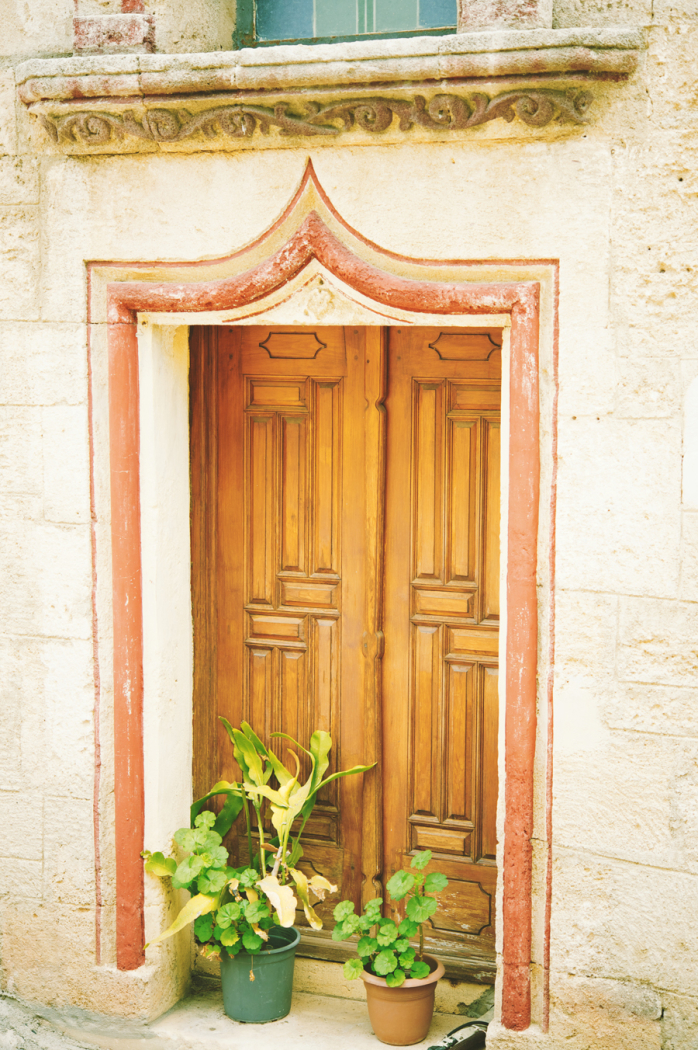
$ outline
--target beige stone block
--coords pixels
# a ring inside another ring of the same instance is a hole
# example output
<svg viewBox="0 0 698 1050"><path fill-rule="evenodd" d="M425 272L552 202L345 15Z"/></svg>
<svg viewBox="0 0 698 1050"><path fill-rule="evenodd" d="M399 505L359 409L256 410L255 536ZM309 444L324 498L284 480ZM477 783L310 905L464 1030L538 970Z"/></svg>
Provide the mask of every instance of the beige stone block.
<svg viewBox="0 0 698 1050"><path fill-rule="evenodd" d="M211 4L203 0L150 0L147 9L155 14L156 24L156 43L158 50L167 53L225 51L232 49L232 36L235 26L235 7L229 4Z"/></svg>
<svg viewBox="0 0 698 1050"><path fill-rule="evenodd" d="M660 1021L662 1014L661 996L653 989L628 981L613 981L590 977L554 973L551 980L551 1024L550 1029L553 1045L563 1045L573 1050L639 1050L662 1050L662 1039Z"/></svg>
<svg viewBox="0 0 698 1050"><path fill-rule="evenodd" d="M32 405L73 404L85 402L87 394L87 358L85 325L59 325L43 322L18 323L14 322L0 322L0 403L19 405Z"/></svg>
<svg viewBox="0 0 698 1050"><path fill-rule="evenodd" d="M698 881L693 874L672 870L663 870L597 856L588 850L572 851L557 849L554 862L552 918L552 969L570 973L602 974L606 977L623 981L639 981L677 993L693 995L698 977L698 967L694 947L698 933Z"/></svg>
<svg viewBox="0 0 698 1050"><path fill-rule="evenodd" d="M681 577L680 588L680 597L684 600L694 602L698 601L698 512L683 511L682 517Z"/></svg>
<svg viewBox="0 0 698 1050"><path fill-rule="evenodd" d="M576 753L555 749L554 799L554 841L557 846L582 850L635 863L698 873L698 825L690 809L698 803L698 741L626 732L607 733L604 746L593 751L580 748Z"/></svg>
<svg viewBox="0 0 698 1050"><path fill-rule="evenodd" d="M70 53L72 49L72 22L74 10L74 0L33 0L29 5L19 0L8 0L3 6L3 30L0 36L0 56L50 56Z"/></svg>
<svg viewBox="0 0 698 1050"><path fill-rule="evenodd" d="M698 38L698 21L695 17L689 22L682 19L667 20L665 24L652 26L648 34L649 44L646 74L651 85L652 119L655 124L664 129L695 127L698 120L696 109L698 90L694 74L696 49Z"/></svg>
<svg viewBox="0 0 698 1050"><path fill-rule="evenodd" d="M620 359L619 366L619 380L616 390L616 409L618 416L628 418L675 418L681 410L680 362L663 359L633 359Z"/></svg>
<svg viewBox="0 0 698 1050"><path fill-rule="evenodd" d="M663 1014L661 1023L663 1042L663 1050L695 1050L698 1030L698 996L681 996L663 993L662 997L663 1007Z"/></svg>
<svg viewBox="0 0 698 1050"><path fill-rule="evenodd" d="M602 710L604 722L611 728L634 730L642 733L676 735L690 734L698 737L698 688L680 685L666 686L651 685L644 682L631 683L619 682L604 702Z"/></svg>
<svg viewBox="0 0 698 1050"><path fill-rule="evenodd" d="M15 109L16 103L14 74L12 69L0 70L0 155L11 155L17 153L17 125Z"/></svg>
<svg viewBox="0 0 698 1050"><path fill-rule="evenodd" d="M40 901L42 897L43 863L39 860L31 860L3 857L0 867L0 894L13 899L20 898Z"/></svg>
<svg viewBox="0 0 698 1050"><path fill-rule="evenodd" d="M30 204L37 204L39 197L39 177L38 160L24 155L14 157L0 157L0 206Z"/></svg>
<svg viewBox="0 0 698 1050"><path fill-rule="evenodd" d="M591 674L597 676L607 676L615 672L616 648L616 629L618 598L608 594L577 593L561 589L557 592L555 610L556 636L556 669L559 674Z"/></svg>
<svg viewBox="0 0 698 1050"><path fill-rule="evenodd" d="M620 357L646 358L648 357L681 359L682 366L686 363L686 359L694 361L698 359L698 333L695 325L683 318L670 317L666 322L648 318L642 326L630 325L619 326L618 335L618 352Z"/></svg>
<svg viewBox="0 0 698 1050"><path fill-rule="evenodd" d="M560 334L559 363L559 408L560 418L584 415L604 415L613 412L617 382L616 338L614 330L605 328L598 329L590 328L580 332L578 326L570 324Z"/></svg>
<svg viewBox="0 0 698 1050"><path fill-rule="evenodd" d="M94 730L93 726L94 688L91 640L35 639L12 638L7 640L0 650L12 674L10 698L21 712L20 746L15 756L15 765L26 787L57 795L86 799L92 798L94 785Z"/></svg>
<svg viewBox="0 0 698 1050"><path fill-rule="evenodd" d="M85 638L91 637L91 556L89 530L87 526L59 526L49 523L9 522L5 519L0 525L0 574L4 580L0 598L0 618L6 632L22 635Z"/></svg>
<svg viewBox="0 0 698 1050"><path fill-rule="evenodd" d="M43 469L46 519L56 522L75 523L90 523L89 462L87 406L61 406L42 408L43 452Z"/></svg>
<svg viewBox="0 0 698 1050"><path fill-rule="evenodd" d="M553 0L553 26L557 28L584 26L601 26L618 25L641 26L647 25L651 21L652 11L651 0L617 0L611 6L603 0Z"/></svg>
<svg viewBox="0 0 698 1050"><path fill-rule="evenodd" d="M0 319L32 320L38 317L39 309L38 296L40 260L39 247L39 221L38 208L29 205L13 207L0 207Z"/></svg>
<svg viewBox="0 0 698 1050"><path fill-rule="evenodd" d="M557 515L557 557L558 585L567 589L674 596L678 589L680 532L681 436L676 422L619 420L612 418L579 418L560 421Z"/></svg>
<svg viewBox="0 0 698 1050"><path fill-rule="evenodd" d="M42 860L44 823L43 818L43 800L40 794L23 793L19 795L14 793L0 792L0 825L3 831L0 841L0 856L17 860L38 861Z"/></svg>
<svg viewBox="0 0 698 1050"><path fill-rule="evenodd" d="M39 495L43 486L41 474L41 414L39 409L32 407L5 405L0 407L0 491L9 493L27 495Z"/></svg>
<svg viewBox="0 0 698 1050"><path fill-rule="evenodd" d="M44 803L45 830L44 835L44 888L43 899L49 906L52 902L91 908L94 904L94 814L91 800L66 799L48 797Z"/></svg>
<svg viewBox="0 0 698 1050"><path fill-rule="evenodd" d="M624 680L657 684L695 686L698 657L698 605L685 602L653 600L627 597L620 600L618 661L619 676Z"/></svg>

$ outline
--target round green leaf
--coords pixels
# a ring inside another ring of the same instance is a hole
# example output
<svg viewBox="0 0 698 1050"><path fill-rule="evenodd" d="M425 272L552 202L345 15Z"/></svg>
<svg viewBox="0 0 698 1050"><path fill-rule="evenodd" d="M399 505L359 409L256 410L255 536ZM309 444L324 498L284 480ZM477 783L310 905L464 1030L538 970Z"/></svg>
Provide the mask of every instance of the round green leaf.
<svg viewBox="0 0 698 1050"><path fill-rule="evenodd" d="M241 951L243 946L241 941L238 940L235 944L226 947L227 954L231 957L235 956Z"/></svg>
<svg viewBox="0 0 698 1050"><path fill-rule="evenodd" d="M224 946L229 947L238 942L240 938L237 930L233 928L230 928L223 931L220 937L220 941Z"/></svg>
<svg viewBox="0 0 698 1050"><path fill-rule="evenodd" d="M209 894L214 894L220 892L228 881L225 872L218 869L212 869L204 872L198 879L197 885L199 892Z"/></svg>
<svg viewBox="0 0 698 1050"><path fill-rule="evenodd" d="M406 895L414 886L415 882L415 878L413 874L402 870L395 873L388 881L386 888L391 898L396 901L403 899Z"/></svg>
<svg viewBox="0 0 698 1050"><path fill-rule="evenodd" d="M201 857L194 856L190 856L183 861L177 868L173 878L176 887L181 888L189 885L200 874L204 867L204 863Z"/></svg>
<svg viewBox="0 0 698 1050"><path fill-rule="evenodd" d="M411 867L422 870L428 865L432 857L432 850L426 850L415 854L411 862Z"/></svg>
<svg viewBox="0 0 698 1050"><path fill-rule="evenodd" d="M269 916L269 905L263 900L253 902L248 902L244 908L245 919L251 924L259 923L259 921Z"/></svg>
<svg viewBox="0 0 698 1050"><path fill-rule="evenodd" d="M397 967L397 959L395 953L389 949L385 948L377 955L373 961L373 968L376 974L383 976L393 972Z"/></svg>
<svg viewBox="0 0 698 1050"><path fill-rule="evenodd" d="M409 919L403 919L398 928L400 936L407 939L411 938L417 935L418 931L418 924Z"/></svg>
<svg viewBox="0 0 698 1050"><path fill-rule="evenodd" d="M333 916L337 922L341 922L354 912L354 905L351 901L345 900L338 903L333 910Z"/></svg>
<svg viewBox="0 0 698 1050"><path fill-rule="evenodd" d="M210 914L197 917L194 923L194 931L198 940L203 943L209 941L213 933L213 916Z"/></svg>
<svg viewBox="0 0 698 1050"><path fill-rule="evenodd" d="M404 952L410 947L409 940L406 938L399 937L393 944L393 949L400 952Z"/></svg>
<svg viewBox="0 0 698 1050"><path fill-rule="evenodd" d="M417 923L421 923L434 914L438 907L438 903L435 898L431 897L413 896L408 902L406 908L408 917Z"/></svg>
<svg viewBox="0 0 698 1050"><path fill-rule="evenodd" d="M377 933L377 942L382 947L388 946L394 943L397 939L398 933L396 925L392 920L388 920L385 924L381 925Z"/></svg>
<svg viewBox="0 0 698 1050"><path fill-rule="evenodd" d="M349 980L358 979L363 971L363 962L359 959L350 959L345 962L343 969L344 977Z"/></svg>
<svg viewBox="0 0 698 1050"><path fill-rule="evenodd" d="M439 872L434 872L427 875L425 880L424 887L426 893L435 893L444 890L448 885L448 880L445 875Z"/></svg>
<svg viewBox="0 0 698 1050"><path fill-rule="evenodd" d="M243 934L242 943L245 949L251 954L259 952L263 943L263 939L252 931L248 931Z"/></svg>
<svg viewBox="0 0 698 1050"><path fill-rule="evenodd" d="M240 905L236 902L231 902L218 909L216 916L216 920L219 926L223 929L227 928L240 917L241 910Z"/></svg>
<svg viewBox="0 0 698 1050"><path fill-rule="evenodd" d="M388 987L398 987L404 983L406 974L402 969L398 968L395 971L386 975L386 983Z"/></svg>
<svg viewBox="0 0 698 1050"><path fill-rule="evenodd" d="M420 979L426 978L431 972L428 964L423 961L417 961L412 965L410 974L411 978Z"/></svg>
<svg viewBox="0 0 698 1050"><path fill-rule="evenodd" d="M238 876L241 888L247 888L255 886L259 878L258 872L253 868L248 868L240 870Z"/></svg>
<svg viewBox="0 0 698 1050"><path fill-rule="evenodd" d="M379 942L375 938L369 937L361 937L358 943L356 950L358 955L363 958L370 956L377 951Z"/></svg>
<svg viewBox="0 0 698 1050"><path fill-rule="evenodd" d="M204 827L209 829L213 827L216 821L216 814L207 810L203 810L196 818L194 823L196 828Z"/></svg>

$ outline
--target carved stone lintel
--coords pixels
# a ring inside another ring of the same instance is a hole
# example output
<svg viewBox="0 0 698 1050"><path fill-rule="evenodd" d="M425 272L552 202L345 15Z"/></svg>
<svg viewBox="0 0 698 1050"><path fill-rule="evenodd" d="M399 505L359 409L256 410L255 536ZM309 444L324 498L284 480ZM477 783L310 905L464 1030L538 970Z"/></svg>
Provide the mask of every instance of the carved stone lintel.
<svg viewBox="0 0 698 1050"><path fill-rule="evenodd" d="M464 130L501 118L509 122L517 117L530 127L541 128L553 122L585 123L592 96L589 91L521 88L504 92L492 98L478 91L469 95L439 94L428 100L420 94L408 99L371 97L325 103L304 100L294 112L289 102L281 102L269 107L243 102L204 109L194 114L177 107L147 109L139 121L131 109L119 114L93 110L82 110L65 114L40 115L41 122L56 143L86 146L101 146L130 137L158 143L178 143L198 135L208 138L251 138L258 129L265 136L274 128L282 136L338 136L354 127L372 134L379 134L395 126L403 133L416 126L436 131Z"/></svg>

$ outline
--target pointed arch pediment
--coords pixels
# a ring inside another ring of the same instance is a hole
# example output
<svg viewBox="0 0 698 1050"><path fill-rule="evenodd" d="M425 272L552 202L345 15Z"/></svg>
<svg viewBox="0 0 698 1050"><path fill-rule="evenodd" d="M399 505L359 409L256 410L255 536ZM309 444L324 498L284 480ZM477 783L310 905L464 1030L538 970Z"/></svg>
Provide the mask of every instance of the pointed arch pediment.
<svg viewBox="0 0 698 1050"><path fill-rule="evenodd" d="M292 288L309 288L323 273L336 291L382 324L384 317L401 318L400 323L425 323L423 318L454 318L450 325L463 325L469 315L500 317L511 329L508 362L509 428L507 538L507 588L505 781L502 929L502 1022L512 1030L529 1027L531 1010L532 850L537 693L537 546L540 473L539 448L538 357L540 284L534 274L554 261L415 259L384 249L357 232L334 208L309 161L298 189L280 217L256 240L226 257L192 262L95 262L88 264L88 318L92 329L107 328L109 387L109 429L114 705L117 966L134 970L143 964L144 885L141 858L144 824L143 714L143 636L139 445L140 433L138 314L175 315L184 323L235 322L235 311L278 304Z"/></svg>

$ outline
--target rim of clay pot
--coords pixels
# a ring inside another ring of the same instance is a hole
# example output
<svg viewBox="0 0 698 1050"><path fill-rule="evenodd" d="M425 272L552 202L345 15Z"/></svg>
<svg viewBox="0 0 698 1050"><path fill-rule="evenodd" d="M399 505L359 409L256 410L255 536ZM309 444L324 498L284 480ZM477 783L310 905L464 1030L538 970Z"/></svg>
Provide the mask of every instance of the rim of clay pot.
<svg viewBox="0 0 698 1050"><path fill-rule="evenodd" d="M410 978L405 980L402 985L389 989L398 992L403 989L412 988L423 987L436 982L445 974L445 968L442 962L434 957L424 953L423 959L434 966L430 974L424 978ZM365 970L360 974L365 983L371 984L379 986L388 987L385 977L379 977Z"/></svg>

